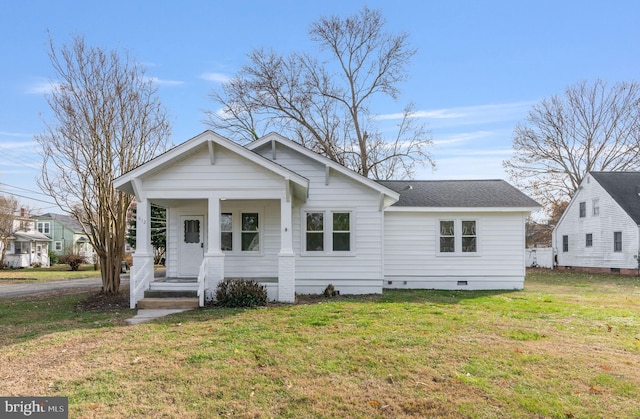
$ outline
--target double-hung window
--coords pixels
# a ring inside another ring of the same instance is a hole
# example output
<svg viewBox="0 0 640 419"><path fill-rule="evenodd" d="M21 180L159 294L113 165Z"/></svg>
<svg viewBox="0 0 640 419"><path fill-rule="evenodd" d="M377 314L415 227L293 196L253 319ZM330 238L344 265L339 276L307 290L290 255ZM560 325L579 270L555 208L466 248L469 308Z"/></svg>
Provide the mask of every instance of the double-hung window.
<svg viewBox="0 0 640 419"><path fill-rule="evenodd" d="M260 251L259 240L259 217L258 213L242 213L241 220L242 225L241 234L241 251Z"/></svg>
<svg viewBox="0 0 640 419"><path fill-rule="evenodd" d="M319 252L337 254L351 252L352 248L351 237L352 239L352 216L351 212L345 211L308 211L304 213L304 229L305 235L304 239L305 247L305 252L321 254Z"/></svg>
<svg viewBox="0 0 640 419"><path fill-rule="evenodd" d="M221 241L221 251L233 251L233 213L221 213L220 221Z"/></svg>
<svg viewBox="0 0 640 419"><path fill-rule="evenodd" d="M592 215L594 216L598 216L600 207L599 206L599 199L595 198L597 199L593 199L592 204Z"/></svg>
<svg viewBox="0 0 640 419"><path fill-rule="evenodd" d="M614 252L622 252L622 233L621 231L619 232L614 232Z"/></svg>
<svg viewBox="0 0 640 419"><path fill-rule="evenodd" d="M579 217L582 218L586 217L586 202L580 202L579 205Z"/></svg>
<svg viewBox="0 0 640 419"><path fill-rule="evenodd" d="M563 235L562 238L562 246L563 252L568 252L569 250L569 239L568 235Z"/></svg>
<svg viewBox="0 0 640 419"><path fill-rule="evenodd" d="M50 223L48 222L38 222L37 224L37 228L38 232L48 235L50 234Z"/></svg>
<svg viewBox="0 0 640 419"><path fill-rule="evenodd" d="M592 233L586 233L585 246L588 247L592 247L593 243L593 237Z"/></svg>
<svg viewBox="0 0 640 419"><path fill-rule="evenodd" d="M234 252L238 249L242 252L257 252L261 250L260 245L260 214L257 212L222 212L220 215L220 238L221 250L227 252Z"/></svg>
<svg viewBox="0 0 640 419"><path fill-rule="evenodd" d="M476 220L464 220L457 219L453 220L439 220L439 231L438 252L442 254L469 253L478 253L478 233Z"/></svg>

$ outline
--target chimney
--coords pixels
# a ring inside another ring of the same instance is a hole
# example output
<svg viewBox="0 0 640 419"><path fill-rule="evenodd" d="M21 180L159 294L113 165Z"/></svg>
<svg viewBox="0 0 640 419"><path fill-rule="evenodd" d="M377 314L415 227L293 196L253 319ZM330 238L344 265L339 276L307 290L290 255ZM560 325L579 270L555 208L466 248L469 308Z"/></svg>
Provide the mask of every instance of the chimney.
<svg viewBox="0 0 640 419"><path fill-rule="evenodd" d="M22 207L21 206L20 212L20 216L23 218L28 218L28 212L26 208Z"/></svg>

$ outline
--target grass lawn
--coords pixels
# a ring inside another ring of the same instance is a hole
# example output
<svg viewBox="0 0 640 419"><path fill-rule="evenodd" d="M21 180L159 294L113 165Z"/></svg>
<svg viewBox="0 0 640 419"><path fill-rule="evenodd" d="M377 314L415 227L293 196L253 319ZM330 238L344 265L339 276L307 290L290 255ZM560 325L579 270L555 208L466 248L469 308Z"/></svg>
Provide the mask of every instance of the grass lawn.
<svg viewBox="0 0 640 419"><path fill-rule="evenodd" d="M95 270L93 264L83 264L78 271L71 271L69 265L63 264L57 264L47 268L34 268L12 269L6 269L0 270L0 286L3 284L9 284L39 282L48 282L67 279L76 279L94 277L100 277L101 274L99 270Z"/></svg>
<svg viewBox="0 0 640 419"><path fill-rule="evenodd" d="M123 320L134 312L126 309L104 313L80 312L73 309L82 296L0 300L0 395L68 396L72 418L167 417L193 418L228 417L425 417L640 418L640 280L636 277L607 276L537 271L528 274L525 291L479 292L429 291L386 291L384 295L326 299L307 304L281 305L249 310L209 308L179 314L136 326L123 326Z"/></svg>

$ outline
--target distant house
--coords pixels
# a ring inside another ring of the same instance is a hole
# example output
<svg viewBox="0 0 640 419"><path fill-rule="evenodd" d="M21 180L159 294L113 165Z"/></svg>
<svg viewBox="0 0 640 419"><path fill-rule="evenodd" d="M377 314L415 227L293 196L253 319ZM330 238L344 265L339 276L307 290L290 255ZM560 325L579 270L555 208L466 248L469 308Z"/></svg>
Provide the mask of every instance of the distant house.
<svg viewBox="0 0 640 419"><path fill-rule="evenodd" d="M70 216L51 213L47 213L36 217L36 227L37 231L45 235L52 240L52 245L51 250L58 255L62 255L69 250L86 258L91 261L95 253L93 248L90 243L79 222Z"/></svg>
<svg viewBox="0 0 640 419"><path fill-rule="evenodd" d="M145 297L146 291L169 289L197 290L200 304L214 297L217 283L225 278L251 278L265 285L270 299L293 302L296 294L322 293L329 284L343 294L381 293L386 288L488 289L522 289L525 276L525 221L530 212L539 208L537 203L502 180L454 181L398 181L376 182L277 134L270 134L243 147L209 130L114 180L115 188L136 196L137 206L136 248L131 273L131 308ZM151 203L167 208L166 280L155 280L153 268L153 253L150 245Z"/></svg>
<svg viewBox="0 0 640 419"><path fill-rule="evenodd" d="M14 220L14 229L15 233L9 239L6 253L4 263L7 267L16 268L23 268L33 266L49 267L48 245L51 240L45 235L37 231L35 220L28 217L26 209L21 209L20 216L16 216ZM0 242L0 251L2 246L2 242Z"/></svg>
<svg viewBox="0 0 640 419"><path fill-rule="evenodd" d="M638 273L638 256L640 235L639 231L640 221L640 172L588 172L554 230L553 237L553 245L557 260L557 267L563 269L573 269L597 272L610 272L632 274Z"/></svg>

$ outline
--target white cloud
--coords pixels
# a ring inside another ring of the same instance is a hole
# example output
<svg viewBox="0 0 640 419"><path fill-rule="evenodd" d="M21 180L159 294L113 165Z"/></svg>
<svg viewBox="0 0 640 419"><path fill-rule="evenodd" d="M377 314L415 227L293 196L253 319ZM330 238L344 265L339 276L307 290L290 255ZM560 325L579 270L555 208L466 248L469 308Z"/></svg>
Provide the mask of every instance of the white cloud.
<svg viewBox="0 0 640 419"><path fill-rule="evenodd" d="M226 75L225 74L212 72L213 73L205 73L201 74L200 78L207 81L211 81L219 83L225 83L229 81L230 77Z"/></svg>
<svg viewBox="0 0 640 419"><path fill-rule="evenodd" d="M161 79L157 77L147 77L146 79L149 81L153 82L155 84L163 86L175 86L184 84L184 82L183 81L173 80L169 80Z"/></svg>
<svg viewBox="0 0 640 419"><path fill-rule="evenodd" d="M478 140L491 137L497 134L495 131L474 131L476 132L461 133L453 134L448 136L441 139L434 140L433 142L436 147L442 146L446 146L456 144L467 143L471 141Z"/></svg>
<svg viewBox="0 0 640 419"><path fill-rule="evenodd" d="M28 94L48 94L59 88L60 84L46 81L39 81L41 82L36 82L27 87L26 92Z"/></svg>

